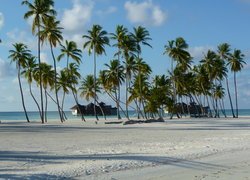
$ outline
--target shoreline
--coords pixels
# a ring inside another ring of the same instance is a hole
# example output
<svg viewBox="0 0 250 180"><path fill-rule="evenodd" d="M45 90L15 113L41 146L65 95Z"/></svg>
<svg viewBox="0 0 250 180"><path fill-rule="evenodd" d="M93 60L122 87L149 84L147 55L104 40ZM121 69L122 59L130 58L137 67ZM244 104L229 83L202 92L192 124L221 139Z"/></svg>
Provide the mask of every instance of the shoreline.
<svg viewBox="0 0 250 180"><path fill-rule="evenodd" d="M231 173L233 177L250 177L250 171L246 173L240 170L239 167L245 170L250 170L250 163L246 163L248 152L250 152L250 118L226 118L211 119L207 118L179 119L165 119L165 123L134 124L130 125L112 124L104 124L106 120L101 120L96 124L91 120L86 122L78 121L67 121L64 123L57 121L50 121L46 124L34 122L29 123L17 121L5 121L0 124L0 178L12 179L19 178L51 179L55 178L84 179L125 179L128 177L131 179L161 179L166 176L172 179L183 179L183 177L191 177L190 179L199 179L214 178L214 173L220 171L216 177L230 179L227 173ZM206 172L206 169L210 167L209 164L213 164L213 168ZM221 166L229 166L223 170ZM204 168L199 170L199 166L204 166Z"/></svg>

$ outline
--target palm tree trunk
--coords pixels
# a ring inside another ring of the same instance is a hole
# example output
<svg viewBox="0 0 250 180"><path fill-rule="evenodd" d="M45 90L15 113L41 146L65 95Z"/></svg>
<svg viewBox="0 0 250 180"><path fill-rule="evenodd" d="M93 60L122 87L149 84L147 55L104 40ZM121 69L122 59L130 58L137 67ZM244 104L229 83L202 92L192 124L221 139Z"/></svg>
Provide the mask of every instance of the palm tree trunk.
<svg viewBox="0 0 250 180"><path fill-rule="evenodd" d="M41 118L41 110L39 105L32 92L31 85L31 83L29 83L29 89L31 96L33 99L35 103L36 104L39 111L40 116Z"/></svg>
<svg viewBox="0 0 250 180"><path fill-rule="evenodd" d="M229 98L231 109L233 117L234 119L235 117L233 106L230 92L228 79L226 76L226 80L227 90Z"/></svg>
<svg viewBox="0 0 250 180"><path fill-rule="evenodd" d="M117 117L119 121L121 119L120 112L120 108L119 110L120 104L119 106L120 98L120 84L119 75L119 71L118 70L120 69L118 69L120 65L120 48L118 48L118 59L117 74L117 78L118 86L117 91L118 89L117 98L117 103L116 101L117 107Z"/></svg>
<svg viewBox="0 0 250 180"><path fill-rule="evenodd" d="M105 92L111 97L112 101L113 99L116 103L116 99L112 94L105 90ZM126 113L120 105L119 103L119 107L127 119L129 120L129 118L128 118ZM125 104L127 103L122 103Z"/></svg>
<svg viewBox="0 0 250 180"><path fill-rule="evenodd" d="M20 64L17 65L18 71L18 79L19 85L21 96L22 104L26 118L27 122L30 122L29 119L26 109L24 101L24 99L22 87L20 75Z"/></svg>
<svg viewBox="0 0 250 180"><path fill-rule="evenodd" d="M117 119L119 120L120 119L122 118L120 117L120 113L119 113L119 99L118 99L119 97L118 97L119 95L118 94L119 94L119 91L117 92L117 88L115 87L115 91L114 92L115 92L115 102L116 102L116 108L117 108ZM118 85L119 86L119 85ZM119 88L119 87L118 87Z"/></svg>
<svg viewBox="0 0 250 180"><path fill-rule="evenodd" d="M94 91L95 95L94 96L94 114L96 118L96 120L99 120L96 112L96 100L97 102L96 95L96 56L95 47L94 49Z"/></svg>
<svg viewBox="0 0 250 180"><path fill-rule="evenodd" d="M57 105L57 103L55 99L46 91L46 95ZM62 113L62 114L67 121L67 117L65 113L62 108L61 106L60 109Z"/></svg>
<svg viewBox="0 0 250 180"><path fill-rule="evenodd" d="M63 92L62 102L61 107L61 111L64 116L63 120L65 118L67 121L67 116L65 114L64 110L64 106L65 96L66 94L67 93Z"/></svg>
<svg viewBox="0 0 250 180"><path fill-rule="evenodd" d="M45 88L44 87L45 97L45 109L44 116L46 124L47 122L47 112L48 102L47 93L45 92L47 92Z"/></svg>
<svg viewBox="0 0 250 180"><path fill-rule="evenodd" d="M41 49L40 51L41 47L39 46L41 46L40 39L40 22L38 22L38 56L39 72L39 79L40 91L41 107L41 114L42 114L41 118L41 122L44 123L44 110L43 99L43 95L42 80L42 73L40 65L41 65L41 60L40 53Z"/></svg>
<svg viewBox="0 0 250 180"><path fill-rule="evenodd" d="M126 98L125 96L126 100L126 115L128 118L129 120L128 109L128 78L129 80L128 76L127 67L127 62L126 63ZM127 59L126 57L126 62L127 60Z"/></svg>
<svg viewBox="0 0 250 180"><path fill-rule="evenodd" d="M99 102L97 100L97 103L99 107L104 118L106 121L106 115L103 110Z"/></svg>
<svg viewBox="0 0 250 180"><path fill-rule="evenodd" d="M223 100L222 98L220 102L219 100L219 103L221 111L225 118L227 117L226 114L225 110L223 106Z"/></svg>
<svg viewBox="0 0 250 180"><path fill-rule="evenodd" d="M81 116L82 121L85 121L86 123L86 121L82 112L81 111L80 107L79 106L77 95L77 93L76 95L72 89L72 93L75 101L78 109L79 109Z"/></svg>
<svg viewBox="0 0 250 180"><path fill-rule="evenodd" d="M54 83L55 87L53 88L55 88L55 92L57 104L58 111L61 123L62 122L64 122L62 114L60 109L59 102L58 94L57 83L57 75L56 60L54 55L53 48L51 42L50 43L50 48L54 64Z"/></svg>
<svg viewBox="0 0 250 180"><path fill-rule="evenodd" d="M236 72L234 72L234 82L235 92L235 96L236 110L236 118L238 118L238 100L237 87L236 76Z"/></svg>

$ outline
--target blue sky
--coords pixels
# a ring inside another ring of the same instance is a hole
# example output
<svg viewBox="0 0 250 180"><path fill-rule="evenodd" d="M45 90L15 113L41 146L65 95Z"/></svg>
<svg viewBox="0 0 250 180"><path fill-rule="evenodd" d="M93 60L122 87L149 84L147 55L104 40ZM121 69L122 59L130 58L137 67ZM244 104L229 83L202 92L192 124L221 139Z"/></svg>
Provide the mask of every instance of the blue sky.
<svg viewBox="0 0 250 180"><path fill-rule="evenodd" d="M55 0L55 8L58 13L57 17L61 22L65 39L77 41L78 46L82 48L83 41L81 37L94 24L100 24L107 32L114 32L115 28L117 24L122 24L130 30L139 25L145 26L149 31L152 38L151 44L153 48L144 47L142 55L144 59L153 69L153 74L166 74L170 66L170 59L163 55L164 47L168 40L181 36L186 40L189 45L189 50L194 58L194 62L198 62L202 57L204 52L210 49L215 50L218 44L225 42L231 44L232 48L241 49L245 56L245 60L247 64L242 72L237 74L239 89L239 108L250 108L250 75L249 71L250 67L249 63L250 53L250 25L249 21L250 17L250 0L191 0L193 1L182 0L119 0ZM36 54L36 38L32 36L30 22L23 19L23 15L27 11L27 7L21 5L21 1L16 1L4 1L0 8L0 35L2 42L0 45L0 111L17 111L22 110L19 93L15 68L14 64L10 65L8 57L8 51L12 48L12 44L16 42L21 42L27 44L32 51ZM93 72L93 58L84 51L81 67L81 74L84 76ZM98 71L104 67L103 63L108 63L113 57L115 48L107 47L107 56L98 57ZM35 106L29 95L27 85L23 79L27 107L28 110L36 110ZM48 51L48 47L44 46L42 50L42 60L52 64L51 57ZM67 109L74 105L72 96L67 96L65 108ZM101 99L108 103L112 103L110 99L104 95ZM51 101L49 109L53 110L57 109ZM60 62L58 67L64 67L66 63ZM230 75L230 83L233 88L233 79ZM80 103L86 103L83 99ZM37 94L36 87L33 87ZM229 107L226 100L227 107Z"/></svg>

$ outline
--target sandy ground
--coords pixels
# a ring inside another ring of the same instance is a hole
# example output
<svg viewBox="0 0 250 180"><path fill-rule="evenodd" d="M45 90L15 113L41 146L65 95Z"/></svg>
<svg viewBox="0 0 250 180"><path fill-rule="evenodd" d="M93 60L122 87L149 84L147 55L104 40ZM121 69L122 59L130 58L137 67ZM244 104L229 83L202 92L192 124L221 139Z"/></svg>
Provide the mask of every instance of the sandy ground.
<svg viewBox="0 0 250 180"><path fill-rule="evenodd" d="M132 125L110 124L108 125L101 121L96 125L92 119L85 123L75 120L66 122L62 124L56 121L43 125L39 123L9 122L2 120L0 127L0 179L107 179L111 180L122 179L192 179L196 180L211 179L241 179L246 180L250 179L250 118L228 119L180 119L168 120L164 123L138 124Z"/></svg>

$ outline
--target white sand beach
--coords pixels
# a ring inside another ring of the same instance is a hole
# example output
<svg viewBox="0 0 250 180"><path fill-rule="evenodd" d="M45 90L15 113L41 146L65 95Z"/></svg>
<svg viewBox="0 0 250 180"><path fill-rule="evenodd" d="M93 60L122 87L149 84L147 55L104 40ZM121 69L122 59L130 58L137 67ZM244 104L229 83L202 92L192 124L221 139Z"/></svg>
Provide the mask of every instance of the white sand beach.
<svg viewBox="0 0 250 180"><path fill-rule="evenodd" d="M107 179L111 180L120 179L190 179L198 180L209 179L250 179L250 118L245 117L237 119L230 118L210 119L178 119L168 120L164 123L138 124L131 125L111 124L105 124L103 119L96 125L93 120L89 120L85 123L77 120L72 121L68 121L62 124L58 121L52 121L47 124L33 123L28 124L24 122L3 121L0 125L0 179Z"/></svg>

